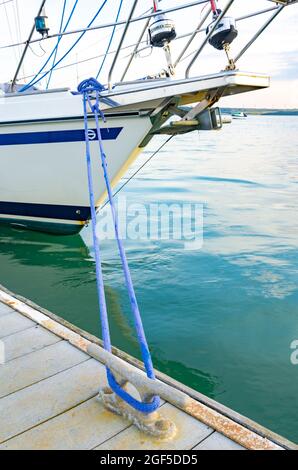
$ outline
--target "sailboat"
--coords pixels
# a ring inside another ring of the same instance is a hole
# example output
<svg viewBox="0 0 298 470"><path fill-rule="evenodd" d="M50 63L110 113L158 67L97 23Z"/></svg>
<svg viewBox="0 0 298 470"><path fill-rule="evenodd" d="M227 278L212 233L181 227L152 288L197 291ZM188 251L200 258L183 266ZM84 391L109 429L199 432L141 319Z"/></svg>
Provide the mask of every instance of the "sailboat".
<svg viewBox="0 0 298 470"><path fill-rule="evenodd" d="M125 23L115 22L114 27L120 24L124 27L106 84L101 93L101 107L106 119L100 130L107 158L110 178L114 187L155 135L174 135L201 130L219 130L222 125L220 111L215 105L221 98L269 87L270 79L267 75L242 71L235 66L238 60L286 6L297 2L291 1L275 2L258 15L272 10L272 16L235 58L230 57L230 46L237 36L236 20L228 15L233 0L226 1L222 11L216 1L202 0L194 1L162 11L159 0L145 0L151 11L143 16L134 16L139 0L134 0ZM71 235L79 232L90 219L90 206L88 193L82 97L78 92L65 88L45 90L17 82L21 63L12 82L3 86L0 98L0 223L57 234ZM144 32L134 50L134 54L148 30L150 46L164 49L168 67L157 75L131 81L113 81L113 73L128 30L138 20L145 24ZM210 5L197 29L189 34L190 39L180 55L180 60L201 29L205 32L204 40L194 53L183 78L176 78L172 50L177 35L174 23L170 19L170 13L205 4ZM228 63L226 70L203 76L191 76L191 68L206 45L222 50L227 53ZM98 154L97 135L95 123L90 116L89 132L96 204L99 208L106 197L104 180ZM50 37L43 1L24 49L23 60L37 30L45 40ZM93 26L84 32L97 29ZM62 37L63 31L55 36Z"/></svg>

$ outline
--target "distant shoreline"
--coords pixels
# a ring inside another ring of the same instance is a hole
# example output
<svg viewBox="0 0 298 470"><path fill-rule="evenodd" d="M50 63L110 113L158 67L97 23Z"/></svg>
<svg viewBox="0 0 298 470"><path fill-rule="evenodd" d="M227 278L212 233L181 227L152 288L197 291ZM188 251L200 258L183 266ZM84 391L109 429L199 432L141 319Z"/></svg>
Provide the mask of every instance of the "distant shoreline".
<svg viewBox="0 0 298 470"><path fill-rule="evenodd" d="M256 108L221 108L222 113L227 114L232 114L240 112L243 112L248 115L264 115L269 116L267 115L276 116L298 116L298 109L276 109Z"/></svg>

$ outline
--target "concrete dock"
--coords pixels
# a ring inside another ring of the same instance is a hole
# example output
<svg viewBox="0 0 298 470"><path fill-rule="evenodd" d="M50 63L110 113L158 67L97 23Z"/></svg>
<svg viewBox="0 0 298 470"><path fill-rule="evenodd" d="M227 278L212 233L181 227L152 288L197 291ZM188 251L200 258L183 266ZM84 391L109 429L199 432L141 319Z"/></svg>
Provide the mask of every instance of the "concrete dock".
<svg viewBox="0 0 298 470"><path fill-rule="evenodd" d="M0 450L22 449L39 450L90 449L103 450L191 450L239 450L248 449L271 450L298 449L295 445L197 392L188 388L157 371L159 386L163 394L160 415L176 424L177 431L171 439L161 439L147 435L137 429L130 421L107 410L97 399L99 387L106 383L105 366L89 354L90 345L97 348L100 356L101 343L98 339L66 322L55 315L0 287ZM116 349L113 354L139 373L141 368L137 360Z"/></svg>

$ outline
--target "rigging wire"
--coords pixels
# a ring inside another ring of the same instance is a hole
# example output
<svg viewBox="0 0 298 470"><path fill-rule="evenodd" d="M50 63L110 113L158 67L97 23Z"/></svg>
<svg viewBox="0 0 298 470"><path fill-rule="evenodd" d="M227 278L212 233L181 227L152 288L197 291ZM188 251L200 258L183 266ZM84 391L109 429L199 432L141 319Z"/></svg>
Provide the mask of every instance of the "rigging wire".
<svg viewBox="0 0 298 470"><path fill-rule="evenodd" d="M42 41L40 41L39 44L39 46L43 53L44 56L46 53L45 49L43 49L42 45Z"/></svg>
<svg viewBox="0 0 298 470"><path fill-rule="evenodd" d="M105 63L106 59L111 47L114 37L116 29L116 25L114 25L110 39L107 49L102 62L98 71L97 76L96 74L96 79L98 79L101 72ZM123 3L123 0L120 0L119 8L118 9L116 18L115 23L117 23L120 15Z"/></svg>
<svg viewBox="0 0 298 470"><path fill-rule="evenodd" d="M49 71L44 73L40 78L33 79L30 84L27 85L20 90L20 92L26 91L30 86L33 86L47 76L51 71L53 69L63 61L72 51L80 41L86 33L87 31L92 25L106 4L108 0L104 0L100 7L90 22L87 27L68 50L56 63L54 67L52 67ZM76 0L76 4L77 2L79 0ZM62 38L62 35L59 36ZM37 73L36 78L38 75Z"/></svg>
<svg viewBox="0 0 298 470"><path fill-rule="evenodd" d="M262 15L276 10L280 7L278 6L272 6L274 7L269 7L265 9L255 12L244 15L237 18L236 19L237 22L253 18L257 16ZM194 30L190 33L182 34L184 35L177 36L176 41L182 39L186 38L194 34L194 33L198 34L199 33L204 33L206 32L206 28L202 27L204 28ZM179 63L184 61L196 52L196 50L194 50L185 57L179 61ZM146 45L137 52L141 52L151 47L151 46ZM143 41L139 44L145 43L145 41ZM129 57L129 55L128 55L124 57ZM134 46L129 46L132 47Z"/></svg>
<svg viewBox="0 0 298 470"><path fill-rule="evenodd" d="M65 69L71 67L73 67L77 65L102 58L106 54L102 54L87 58L74 62L60 66L55 68L56 71ZM242 21L260 15L276 10L278 7L274 6L266 9L236 18L236 21ZM176 41L190 37L194 33L200 33L205 32L205 28L201 28L179 36L177 36ZM139 43L134 43L123 47L122 50L129 49L135 47ZM36 75L32 74L31 75L27 75L20 78L20 80L25 80L33 77ZM150 47L146 46L141 49L137 52L141 52ZM139 42L141 44L148 44L146 40ZM113 54L117 51L113 50L108 53L108 55ZM130 57L131 54L122 57L125 58ZM188 57L196 51L193 51ZM186 59L183 57L182 61ZM50 70L47 71L50 72Z"/></svg>
<svg viewBox="0 0 298 470"><path fill-rule="evenodd" d="M55 38L59 36L73 35L76 34L83 33L100 30L101 29L105 29L113 27L116 23L110 23L102 24L95 26L90 25L85 28L81 28L76 30L67 31L60 34L58 33L50 35L43 40L47 40ZM163 10L164 15L165 14L178 11L196 6L205 3L210 0L197 0L189 3L176 6ZM135 23L149 18L154 18L160 14L157 12L155 13L148 14L138 17L134 17L131 21L131 23ZM16 47L19 45L27 44L26 40L25 42L11 44L5 45L0 47L0 49L6 49ZM118 26L126 25L126 20L121 20L115 25ZM35 39L30 41L32 43L39 41Z"/></svg>
<svg viewBox="0 0 298 470"><path fill-rule="evenodd" d="M16 27L16 36L18 41L20 42L21 40L20 25L20 21L18 4L18 0L15 0L15 1L12 6L13 9L14 19ZM19 60L21 57L21 47L19 47L18 50L19 56Z"/></svg>
<svg viewBox="0 0 298 470"><path fill-rule="evenodd" d="M19 36L21 41L21 28L20 15L19 0L15 0L15 4L17 20L18 30Z"/></svg>
<svg viewBox="0 0 298 470"><path fill-rule="evenodd" d="M22 92L25 91L32 86L33 86L45 77L49 73L51 72L52 68L44 75L39 79L37 80L38 75L42 73L46 66L49 62L51 58L55 53L55 52L58 48L61 40L62 40L62 36L60 36L58 40L56 45L52 51L50 55L37 74L35 74L34 78L27 84L18 91ZM76 8L79 0L75 0L75 2L73 6L68 19L64 28L65 32L72 18Z"/></svg>
<svg viewBox="0 0 298 470"><path fill-rule="evenodd" d="M17 66L15 73L11 82L10 89L11 92L14 92L19 75L20 71L24 65L24 61L30 45L32 41L33 36L36 29L36 28L35 20L30 31L29 37L28 38L26 42L25 40L25 46ZM42 0L39 7L37 14L37 16L43 15L42 14L47 0Z"/></svg>
<svg viewBox="0 0 298 470"><path fill-rule="evenodd" d="M60 70L74 66L76 66L79 64L102 58L106 55L105 54L101 54L92 57L80 60L76 60L76 62L73 62L69 64L64 65L60 67L56 67L55 69L56 71ZM79 54L80 54L86 50L92 48L93 46L98 44L98 39L95 43L89 44L87 48L80 49ZM20 76L20 80L24 80L35 77L35 74L30 74L32 75L28 75L21 77ZM130 45L122 47L122 51L136 46L138 43L135 43ZM139 18L142 18L142 16L147 14L153 10L151 9L147 10L140 15ZM115 54L116 50L112 50L114 51L109 51L107 55ZM124 29L125 25L124 23L119 29L120 30ZM103 40L109 37L111 35L107 34L103 39ZM147 44L147 41L143 41L139 43L141 44ZM176 38L179 39L183 37L183 36ZM50 72L50 70L47 71Z"/></svg>
<svg viewBox="0 0 298 470"><path fill-rule="evenodd" d="M94 46L97 46L98 44L98 40L95 42L90 44L86 47L83 48L79 50L79 54L80 54L85 51L88 50ZM143 18L141 17L151 12L152 11L151 7L150 9L148 9L141 14L140 13L139 18ZM124 29L125 25L126 24L122 24L120 28L119 26L119 30L120 30ZM93 58L99 58L104 57L104 54L100 55ZM103 40L111 36L108 34L103 37ZM115 24L111 26L118 26L116 25ZM137 45L135 44L130 47ZM115 51L112 52L115 53ZM161 1L163 0L159 0Z"/></svg>
<svg viewBox="0 0 298 470"><path fill-rule="evenodd" d="M79 53L76 54L76 62L71 63L64 66L59 67L55 70L60 70L66 68L68 68L72 66L76 66L77 70L77 78L78 76L78 64L84 63L88 62L92 60L100 59L104 57L115 53L117 51L108 51L107 53L98 55L91 58L79 60L78 59L79 54L80 54L86 50L88 50L94 47L92 46L98 45L98 39L97 41L88 45L88 47L84 47L83 49L80 49ZM139 16L140 18L144 15L148 14L153 10L150 8L145 11L141 14ZM136 46L138 44L132 44L134 45L122 47L122 50L125 49ZM110 37L110 34L106 34L102 39L102 41ZM124 25L119 26L119 31L124 29L126 24L122 24ZM26 78L30 78L34 76L32 75L29 77L24 77ZM114 25L115 29L118 25ZM159 0L162 1L164 0Z"/></svg>
<svg viewBox="0 0 298 470"><path fill-rule="evenodd" d="M106 54L101 54L74 62L56 68L57 71L76 66L76 65L84 63L102 58ZM270 8L251 14L240 17L235 20L240 21L275 10L279 7L270 7ZM189 33L184 34L176 37L176 41L179 40L184 39L190 36L194 33L200 33L205 32L205 28L197 29ZM122 50L130 49L130 48L134 47L139 43L135 43L130 45L122 47ZM35 75L28 75L20 78L20 80L25 80L33 77ZM150 46L146 46L138 51L138 54L146 49L151 48ZM147 41L143 40L138 44L147 44ZM108 55L113 54L117 51L109 51ZM122 57L125 58L130 57L131 54ZM195 51L189 54L192 55ZM185 58L181 60L182 62Z"/></svg>
<svg viewBox="0 0 298 470"><path fill-rule="evenodd" d="M64 20L67 2L67 0L64 0L60 25L59 32L60 34L62 31ZM57 57L60 40L60 36L57 41L56 48L54 55L52 66L53 68L55 65L56 59ZM48 90L51 79L53 71L52 69L49 75L46 87Z"/></svg>
<svg viewBox="0 0 298 470"><path fill-rule="evenodd" d="M35 52L34 50L30 44L28 45L30 46L28 46L33 55L34 55L39 58L44 57L44 56L46 53L46 51L42 48L40 42L39 44L41 51L42 49L42 54L37 54L36 50Z"/></svg>
<svg viewBox="0 0 298 470"><path fill-rule="evenodd" d="M13 41L13 35L10 21L7 8L7 2L3 2L5 3L0 4L4 6L5 14L8 27L10 38L11 41ZM17 52L15 48L14 51L15 60L18 61Z"/></svg>
<svg viewBox="0 0 298 470"><path fill-rule="evenodd" d="M123 183L113 195L113 197L114 197L127 186L130 182L156 155L172 140L175 135L173 134L167 139L162 144L142 165ZM108 200L101 206L100 210L104 209L109 202L109 200Z"/></svg>

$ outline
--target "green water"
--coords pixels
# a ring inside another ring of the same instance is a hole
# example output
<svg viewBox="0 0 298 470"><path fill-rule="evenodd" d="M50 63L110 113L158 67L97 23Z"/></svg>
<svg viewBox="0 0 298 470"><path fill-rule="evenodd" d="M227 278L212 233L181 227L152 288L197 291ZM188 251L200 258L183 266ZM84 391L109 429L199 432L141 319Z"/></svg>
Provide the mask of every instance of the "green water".
<svg viewBox="0 0 298 470"><path fill-rule="evenodd" d="M297 267L298 263L297 180L298 117L250 117L226 126L221 132L193 134L175 139L124 191L129 201L149 204L155 202L195 202L204 204L204 244L200 250L185 251L180 243L173 241L127 241L126 246L145 327L155 366L164 372L298 443L298 366L291 365L290 343L298 337L298 308ZM96 335L100 334L95 286L94 263L90 251L90 229L84 230L82 236L64 238L14 230L1 227L0 232L0 283ZM138 357L138 349L133 330L114 242L105 242L103 248L104 270L113 344ZM158 139L137 162L136 167L159 145Z"/></svg>

